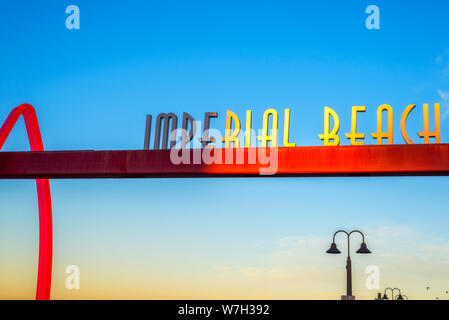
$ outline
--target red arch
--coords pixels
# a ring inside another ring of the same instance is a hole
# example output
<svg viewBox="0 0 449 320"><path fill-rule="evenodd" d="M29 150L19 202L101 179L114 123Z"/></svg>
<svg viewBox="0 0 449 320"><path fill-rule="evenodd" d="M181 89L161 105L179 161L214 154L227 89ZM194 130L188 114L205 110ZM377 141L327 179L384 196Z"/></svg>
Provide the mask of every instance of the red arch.
<svg viewBox="0 0 449 320"><path fill-rule="evenodd" d="M52 267L52 213L50 187L48 179L36 179L39 211L39 256L36 295L36 300L50 300ZM5 141L21 114L24 119L28 136L31 151L44 151L42 139L36 114L34 108L28 104L22 104L12 110L8 117L0 129L0 149L2 148Z"/></svg>

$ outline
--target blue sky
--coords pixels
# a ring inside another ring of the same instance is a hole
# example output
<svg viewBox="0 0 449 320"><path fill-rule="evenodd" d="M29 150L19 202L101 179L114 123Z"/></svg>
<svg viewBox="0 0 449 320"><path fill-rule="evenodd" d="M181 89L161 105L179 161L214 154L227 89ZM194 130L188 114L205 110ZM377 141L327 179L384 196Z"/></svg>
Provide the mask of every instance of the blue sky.
<svg viewBox="0 0 449 320"><path fill-rule="evenodd" d="M358 129L366 134L366 144L376 143L369 135L376 127L376 109L380 104L389 103L394 109L394 143L403 143L399 129L400 117L407 104L417 104L407 123L410 137L420 144L416 132L422 130L422 103L441 103L441 140L449 143L449 118L442 117L449 107L449 26L447 2L354 1L350 3L319 1L308 3L297 1L156 2L148 1L3 1L0 5L0 119L4 119L13 107L26 102L36 107L46 150L113 149L142 149L146 115L172 111L180 116L185 110L201 121L206 111L218 111L219 117L212 126L224 129L226 110L232 110L244 121L245 110L252 109L254 129L261 128L264 109L291 109L290 140L300 145L323 145L317 136L323 131L323 106L332 107L340 117L340 136L342 144L350 144L343 134L350 131L350 114L352 105L367 105L367 113L358 116ZM448 178L422 178L248 179L52 181L55 228L55 277L63 279L65 264L85 264L89 275L98 275L101 264L129 268L110 253L121 246L136 267L151 259L168 262L159 265L185 265L187 275L203 270L213 280L215 270L287 268L322 254L320 250L304 252L305 258L280 266L276 258L267 259L276 249L274 244L286 237L328 239L336 229L358 227L379 235L385 229L437 243L447 250L449 224L445 196L449 182ZM0 250L33 269L36 258L37 210L33 181L0 181ZM20 121L2 150L28 150L25 127ZM65 29L65 7L71 4L79 5L81 15L81 30ZM370 3L380 7L381 30L367 30L365 9ZM373 253L370 263L385 266L385 277L405 281L387 257L377 259ZM273 284L274 297L295 297L283 282ZM414 290L417 297L427 279L423 270L417 270L409 276L420 281ZM174 289L161 297L170 297L174 292L185 298L193 285L180 278L185 287ZM24 290L17 290L17 297L26 297L35 285L23 276ZM305 284L306 278L295 289L300 297L314 297ZM386 253L394 252L396 243L386 241L377 245ZM343 274L334 291L327 287L330 299L343 291ZM55 297L67 297L60 280L54 284ZM343 269L344 261L342 256L325 262ZM9 252L4 243L18 243L14 254ZM408 252L407 261L398 269L406 270L414 253ZM85 297L97 297L99 293L81 290ZM98 251L105 252L100 263L93 260ZM210 296L224 288L218 281ZM375 295L362 287L358 290L367 297ZM184 272L173 267L172 276L180 276ZM153 270L154 276L169 277L161 271ZM435 271L433 282L443 281ZM248 283L247 288L258 288L258 283ZM257 294L248 289L247 297ZM125 212L131 222L123 221ZM204 290L197 297L208 296ZM92 250L93 242L100 249Z"/></svg>

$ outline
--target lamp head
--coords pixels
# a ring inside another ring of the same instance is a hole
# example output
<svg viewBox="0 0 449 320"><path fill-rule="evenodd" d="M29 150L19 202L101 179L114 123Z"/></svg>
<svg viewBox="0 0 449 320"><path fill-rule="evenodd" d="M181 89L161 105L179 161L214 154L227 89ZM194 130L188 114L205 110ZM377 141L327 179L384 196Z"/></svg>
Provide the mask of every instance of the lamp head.
<svg viewBox="0 0 449 320"><path fill-rule="evenodd" d="M372 252L367 248L366 243L363 242L361 245L360 249L357 250L356 253L364 254L368 254Z"/></svg>
<svg viewBox="0 0 449 320"><path fill-rule="evenodd" d="M339 254L341 253L339 249L337 247L335 243L332 243L331 246L326 252L330 254Z"/></svg>
<svg viewBox="0 0 449 320"><path fill-rule="evenodd" d="M404 300L403 296L400 294L399 294L397 298L397 300Z"/></svg>
<svg viewBox="0 0 449 320"><path fill-rule="evenodd" d="M384 300L388 300L388 297L385 292L384 295L382 299Z"/></svg>

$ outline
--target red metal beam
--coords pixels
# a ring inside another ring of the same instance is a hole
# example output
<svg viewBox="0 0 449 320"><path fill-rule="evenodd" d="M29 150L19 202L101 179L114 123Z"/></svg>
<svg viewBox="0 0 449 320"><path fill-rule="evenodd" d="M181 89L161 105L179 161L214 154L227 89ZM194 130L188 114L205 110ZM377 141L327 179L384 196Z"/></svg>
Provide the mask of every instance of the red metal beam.
<svg viewBox="0 0 449 320"><path fill-rule="evenodd" d="M243 164L226 164L224 152L222 156L222 164L207 164L203 161L198 164L174 164L170 159L170 150L131 150L109 151L57 151L35 152L0 152L0 179L40 179L49 178L53 179L96 178L149 178L158 177L162 178L205 177L223 177L260 176L260 169L269 166L258 161L254 164L248 164L248 149L241 149L245 160ZM321 147L308 147L278 148L276 176L348 176L449 175L449 144L422 144L420 145L384 145ZM202 150L188 150L191 160L194 153ZM230 149L235 159L236 149ZM259 149L251 149L257 154Z"/></svg>

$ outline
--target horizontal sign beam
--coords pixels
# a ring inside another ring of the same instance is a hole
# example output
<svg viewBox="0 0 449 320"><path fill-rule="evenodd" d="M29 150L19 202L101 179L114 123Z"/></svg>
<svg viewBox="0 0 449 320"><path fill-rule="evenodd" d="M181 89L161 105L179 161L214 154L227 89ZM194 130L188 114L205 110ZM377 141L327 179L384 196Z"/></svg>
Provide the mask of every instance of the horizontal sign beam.
<svg viewBox="0 0 449 320"><path fill-rule="evenodd" d="M97 178L154 178L219 177L307 176L408 176L431 175L449 175L449 144L416 144L414 145L381 145L318 147L216 149L212 152L208 149L186 149L182 159L180 150L129 150L107 151L56 151L34 152L0 152L0 179L25 179L48 178L52 179Z"/></svg>

